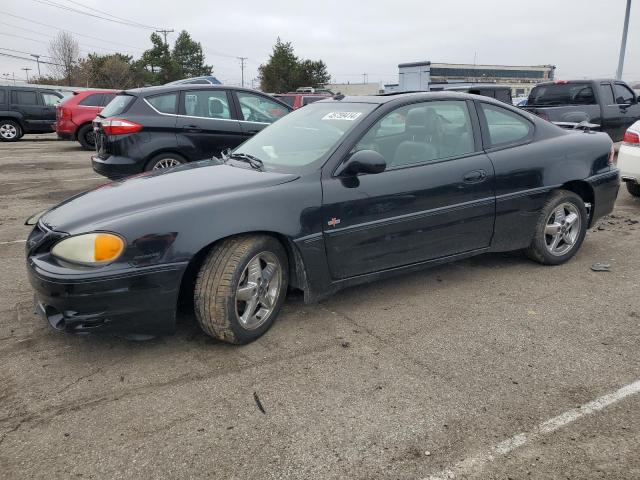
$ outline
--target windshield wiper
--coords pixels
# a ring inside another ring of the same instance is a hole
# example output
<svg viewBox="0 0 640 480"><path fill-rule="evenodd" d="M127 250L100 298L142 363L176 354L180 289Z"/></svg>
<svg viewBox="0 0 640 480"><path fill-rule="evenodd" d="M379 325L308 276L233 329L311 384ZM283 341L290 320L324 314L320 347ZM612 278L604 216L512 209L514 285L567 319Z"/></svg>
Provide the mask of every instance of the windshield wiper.
<svg viewBox="0 0 640 480"><path fill-rule="evenodd" d="M229 158L249 163L251 167L257 170L262 170L264 165L263 161L256 157L252 155L244 153L232 153L226 158Z"/></svg>

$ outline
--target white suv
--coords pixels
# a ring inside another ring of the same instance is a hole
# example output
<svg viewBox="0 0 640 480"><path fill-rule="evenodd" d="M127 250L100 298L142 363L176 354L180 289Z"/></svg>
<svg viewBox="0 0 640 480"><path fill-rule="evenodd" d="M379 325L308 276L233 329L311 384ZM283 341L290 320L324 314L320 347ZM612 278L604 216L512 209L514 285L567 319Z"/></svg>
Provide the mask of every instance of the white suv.
<svg viewBox="0 0 640 480"><path fill-rule="evenodd" d="M630 194L640 198L640 121L636 121L626 132L619 150L617 164L620 171L621 178L625 183Z"/></svg>

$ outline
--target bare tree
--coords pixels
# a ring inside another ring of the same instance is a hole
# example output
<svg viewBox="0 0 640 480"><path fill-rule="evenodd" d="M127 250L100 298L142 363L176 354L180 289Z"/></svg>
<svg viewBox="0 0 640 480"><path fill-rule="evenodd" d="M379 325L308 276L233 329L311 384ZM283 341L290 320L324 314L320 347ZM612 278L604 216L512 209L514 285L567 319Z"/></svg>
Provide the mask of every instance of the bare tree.
<svg viewBox="0 0 640 480"><path fill-rule="evenodd" d="M51 69L54 75L65 78L68 85L71 85L72 76L74 65L79 60L79 45L72 35L64 31L60 31L54 39L50 41L49 51L55 65L51 65Z"/></svg>

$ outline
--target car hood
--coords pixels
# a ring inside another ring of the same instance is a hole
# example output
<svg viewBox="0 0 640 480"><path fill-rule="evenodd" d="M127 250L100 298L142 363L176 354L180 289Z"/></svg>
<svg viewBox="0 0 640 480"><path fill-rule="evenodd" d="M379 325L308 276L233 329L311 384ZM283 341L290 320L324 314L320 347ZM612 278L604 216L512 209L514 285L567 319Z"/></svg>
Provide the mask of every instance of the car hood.
<svg viewBox="0 0 640 480"><path fill-rule="evenodd" d="M75 233L76 230L101 224L117 218L166 207L183 202L195 201L207 197L222 197L277 185L295 180L298 176L294 174L267 172L242 167L219 164L213 161L202 161L187 164L176 168L143 173L126 179L106 184L67 199L50 210L42 216L41 221L50 228L62 232Z"/></svg>

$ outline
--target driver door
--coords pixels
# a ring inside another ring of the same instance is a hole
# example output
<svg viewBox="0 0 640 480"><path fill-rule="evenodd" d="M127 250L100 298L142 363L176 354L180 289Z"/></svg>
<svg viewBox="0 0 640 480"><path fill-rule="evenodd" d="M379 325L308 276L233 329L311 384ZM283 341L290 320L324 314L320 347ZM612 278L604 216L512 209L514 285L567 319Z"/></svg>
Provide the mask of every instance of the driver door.
<svg viewBox="0 0 640 480"><path fill-rule="evenodd" d="M233 91L233 95L236 102L238 112L243 136L243 140L250 138L264 128L290 112L285 107L263 95L256 94L243 91Z"/></svg>

